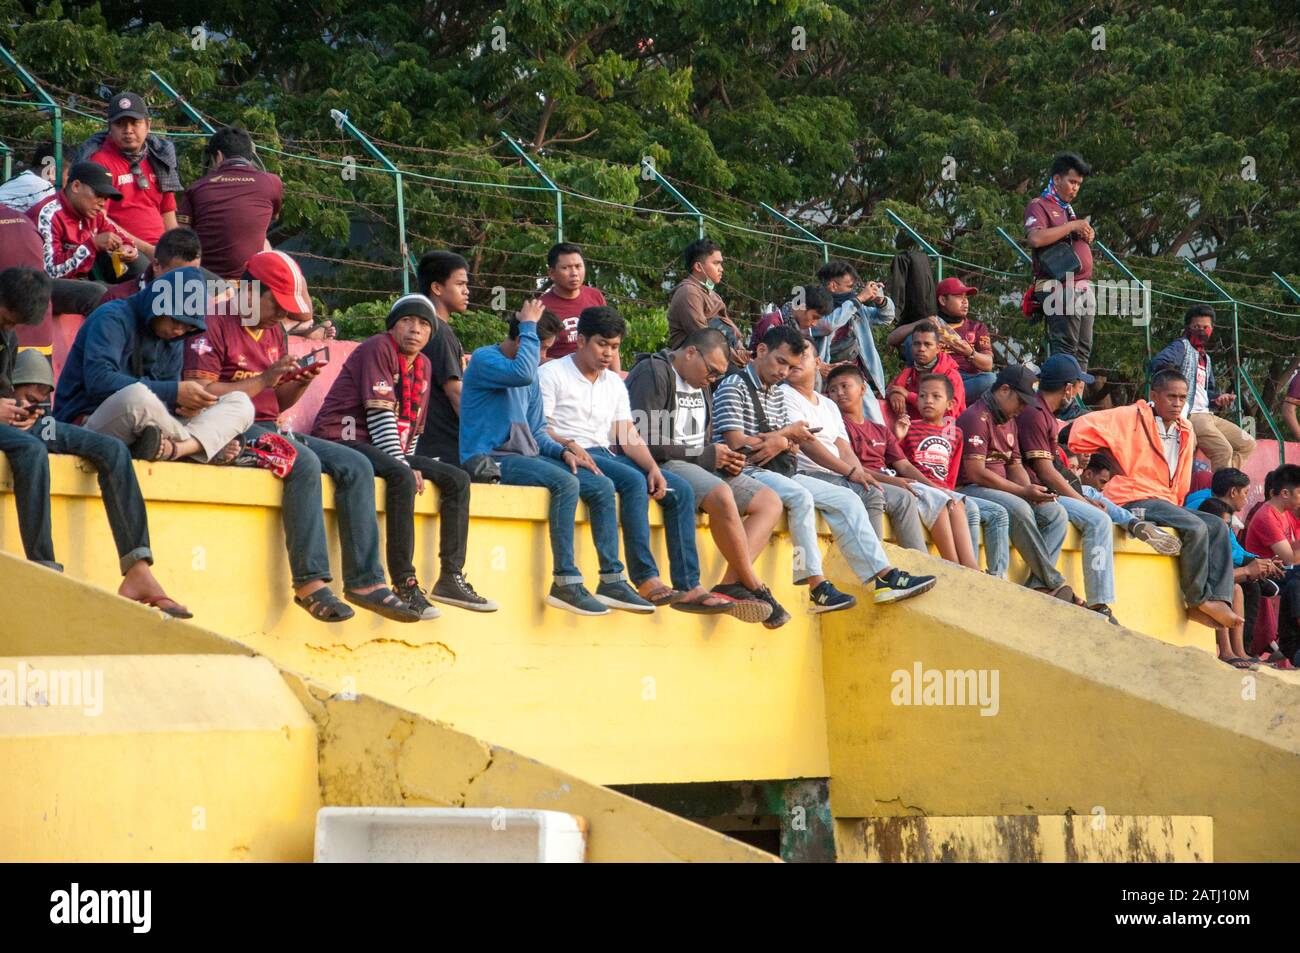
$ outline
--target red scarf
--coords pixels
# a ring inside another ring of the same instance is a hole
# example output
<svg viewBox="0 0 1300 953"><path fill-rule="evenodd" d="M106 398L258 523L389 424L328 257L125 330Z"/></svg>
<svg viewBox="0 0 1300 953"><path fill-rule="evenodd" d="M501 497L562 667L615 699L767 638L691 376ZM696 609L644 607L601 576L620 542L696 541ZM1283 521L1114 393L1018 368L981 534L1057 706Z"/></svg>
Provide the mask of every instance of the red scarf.
<svg viewBox="0 0 1300 953"><path fill-rule="evenodd" d="M412 362L413 368L408 372L406 358L400 351L391 333L388 337L396 355L398 369L396 395L397 399L397 426L399 438L404 452L411 452L414 442L412 435L418 423L421 403L426 390L426 382L423 363L420 359L420 354L416 354Z"/></svg>

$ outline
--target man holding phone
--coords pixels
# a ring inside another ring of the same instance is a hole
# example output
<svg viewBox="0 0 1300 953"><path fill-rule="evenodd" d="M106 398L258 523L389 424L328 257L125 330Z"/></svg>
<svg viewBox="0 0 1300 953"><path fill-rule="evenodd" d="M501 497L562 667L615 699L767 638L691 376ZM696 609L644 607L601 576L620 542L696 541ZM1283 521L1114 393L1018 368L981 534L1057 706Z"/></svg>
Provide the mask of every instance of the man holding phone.
<svg viewBox="0 0 1300 953"><path fill-rule="evenodd" d="M1095 301L1091 284L1092 262L1091 244L1096 237L1089 217L1079 218L1072 206L1092 168L1077 153L1067 152L1056 156L1050 168L1049 179L1041 194L1030 201L1025 210L1026 243L1031 247L1034 276L1034 297L1041 305L1046 321L1048 356L1063 353L1073 355L1083 369L1087 370L1092 347ZM1073 272L1062 276L1054 276L1043 260L1045 249L1066 241L1080 264Z"/></svg>
<svg viewBox="0 0 1300 953"><path fill-rule="evenodd" d="M959 491L971 497L998 503L1008 511L1012 544L1031 571L1024 585L1074 604L1083 606L1056 567L1066 536L1069 518L1054 492L1031 479L1021 461L1015 418L1037 398L1037 377L1029 367L1014 365L1004 368L990 387L955 422L964 436Z"/></svg>
<svg viewBox="0 0 1300 953"><path fill-rule="evenodd" d="M206 295L192 293L206 289L205 275L199 267L188 266L166 272L134 295L105 303L92 312L80 328L60 374L57 396L57 418L127 442L135 458L151 461L191 460L225 466L234 460L241 446L237 438L253 423L254 407L248 395L239 391L216 396L199 380L181 380L186 340L206 330Z"/></svg>
<svg viewBox="0 0 1300 953"><path fill-rule="evenodd" d="M292 434L296 456L284 481L282 509L295 603L321 622L340 622L355 615L328 587L331 576L323 512L321 473L334 479L346 601L396 622L416 622L422 617L386 586L380 558L373 469L366 457L352 448L303 434ZM205 332L189 339L185 352L184 379L199 382L215 397L241 391L252 401L256 419L245 436L253 437L276 432L279 414L294 405L323 368L319 362L304 369L288 351L287 327L310 315L312 307L305 279L295 261L283 252L271 251L251 256L241 279L254 293L236 295L234 314L208 315Z"/></svg>

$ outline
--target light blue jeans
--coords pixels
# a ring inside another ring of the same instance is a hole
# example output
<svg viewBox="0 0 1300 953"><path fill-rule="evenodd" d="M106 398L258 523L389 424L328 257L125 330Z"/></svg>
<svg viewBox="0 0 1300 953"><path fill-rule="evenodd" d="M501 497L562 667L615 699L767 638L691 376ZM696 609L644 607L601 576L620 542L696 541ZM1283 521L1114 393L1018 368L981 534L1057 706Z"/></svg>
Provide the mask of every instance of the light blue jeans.
<svg viewBox="0 0 1300 953"><path fill-rule="evenodd" d="M1082 538L1082 564L1087 602L1091 605L1110 605L1115 599L1114 564L1113 559L1114 525L1108 513L1084 501L1066 497L1058 497L1058 501L1065 510L1070 522L1080 531Z"/></svg>
<svg viewBox="0 0 1300 953"><path fill-rule="evenodd" d="M1010 549L1010 520L1006 508L996 502L963 494L965 500L968 523L975 553L978 558L981 541L984 548L985 567L988 573L998 578L1006 579L1009 571Z"/></svg>
<svg viewBox="0 0 1300 953"><path fill-rule="evenodd" d="M1133 523L1137 522L1137 516L1129 510L1116 504L1107 498L1102 493L1091 486L1084 484L1081 488L1083 495L1089 499L1103 503L1109 516L1114 524L1126 530L1130 529Z"/></svg>
<svg viewBox="0 0 1300 953"><path fill-rule="evenodd" d="M1065 510L1055 502L1032 504L1015 494L975 484L961 486L960 491L969 497L999 503L1008 514L1011 541L1031 572L1024 585L1033 588L1055 589L1064 584L1064 577L1055 569L1066 535L1069 521Z"/></svg>
<svg viewBox="0 0 1300 953"><path fill-rule="evenodd" d="M802 474L789 479L769 470L755 468L744 471L777 493L787 510L791 534L796 547L795 582L814 575L823 575L815 515L820 512L830 528L836 543L859 580L865 583L891 565L870 522L865 506L854 491Z"/></svg>

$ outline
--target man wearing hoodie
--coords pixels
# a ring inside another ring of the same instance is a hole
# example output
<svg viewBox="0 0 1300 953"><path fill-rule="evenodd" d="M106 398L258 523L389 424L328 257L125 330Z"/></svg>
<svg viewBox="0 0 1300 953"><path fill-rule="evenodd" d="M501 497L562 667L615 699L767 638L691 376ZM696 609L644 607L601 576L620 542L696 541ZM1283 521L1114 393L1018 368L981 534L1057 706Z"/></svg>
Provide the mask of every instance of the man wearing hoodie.
<svg viewBox="0 0 1300 953"><path fill-rule="evenodd" d="M78 332L61 373L56 394L56 418L124 441L138 460L175 460L191 458L198 462L230 464L239 449L236 438L251 426L255 412L249 395L236 391L215 397L201 380L181 380L186 338L206 330L207 286L201 268L189 266L172 270L132 296L101 305L87 319Z"/></svg>
<svg viewBox="0 0 1300 953"><path fill-rule="evenodd" d="M767 544L783 509L779 496L758 481L742 473L746 457L723 443L709 443L711 431L711 386L727 372L728 348L725 336L713 328L694 331L678 349L640 356L626 379L634 420L653 457L663 469L681 476L691 486L697 508L708 514L711 536L729 567L714 591L743 602L758 599L771 607L771 614L761 621L769 628L777 628L791 618L755 573L752 562Z"/></svg>
<svg viewBox="0 0 1300 953"><path fill-rule="evenodd" d="M1121 470L1106 483L1103 493L1110 501L1140 514L1140 518L1179 531L1182 544L1179 565L1180 585L1190 618L1211 628L1232 628L1243 620L1234 612L1233 554L1228 526L1219 516L1180 507L1190 488L1195 436L1183 413L1188 393L1188 381L1177 371L1167 369L1155 373L1151 386L1151 404L1141 400L1132 405L1085 414L1073 422L1068 440L1070 450L1078 454L1104 452Z"/></svg>
<svg viewBox="0 0 1300 953"><path fill-rule="evenodd" d="M1184 334L1159 352L1152 361L1152 372L1168 368L1179 372L1187 380L1190 393L1181 415L1190 423L1199 447L1209 460L1213 472L1228 467L1241 469L1255 448L1255 440L1239 427L1215 412L1233 406L1235 395L1229 392L1219 393L1216 387L1211 358L1205 349L1213 334L1214 310L1207 305L1195 305L1186 311Z"/></svg>
<svg viewBox="0 0 1300 953"><path fill-rule="evenodd" d="M946 376L953 384L953 402L952 417L959 417L966 409L967 403L963 380L959 369L953 357L941 352L938 329L932 322L924 322L917 325L912 332L912 352L915 366L904 367L891 383L887 391L887 397L890 408L895 417L907 416L912 419L918 416L917 397L920 379L928 374L940 374Z"/></svg>

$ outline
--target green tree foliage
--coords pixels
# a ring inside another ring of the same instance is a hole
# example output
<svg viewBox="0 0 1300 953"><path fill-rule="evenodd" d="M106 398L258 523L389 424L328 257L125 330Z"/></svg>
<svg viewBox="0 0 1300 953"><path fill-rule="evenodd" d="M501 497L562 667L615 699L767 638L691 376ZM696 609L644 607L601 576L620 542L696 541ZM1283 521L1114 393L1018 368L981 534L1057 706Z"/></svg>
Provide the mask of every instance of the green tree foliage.
<svg viewBox="0 0 1300 953"><path fill-rule="evenodd" d="M274 238L306 254L316 294L336 309L389 295L400 286L393 180L330 122L330 109L344 110L405 172L409 250L454 246L472 261L476 308L503 286L513 304L537 286L556 227L555 200L500 139L503 131L517 137L564 190L565 237L586 246L590 278L619 305L649 316L680 276L679 253L698 226L659 184L639 172L645 156L707 215L706 232L723 243L729 264L723 290L735 314L749 317L810 277L822 255L759 208L768 202L834 243L869 276L883 277L897 232L884 210L899 213L948 258L944 269L980 287L975 310L1013 344L1033 348L1040 330L1021 319L1015 304L1028 281L1023 264L994 229L1021 236L1023 206L1042 188L1051 156L1066 148L1083 153L1095 169L1076 205L1096 226L1099 239L1168 296L1218 298L1176 255L1200 260L1235 297L1281 313L1242 309L1239 320L1247 371L1272 403L1292 368L1300 311L1270 276L1300 277L1300 65L1300 28L1292 13L1262 0L1213 0L1184 7L1115 2L1065 6L1048 1L924 4L910 0L717 0L713 2L594 0L272 4L230 0L55 2L26 13L17 0L1 0L0 38L61 100L102 115L102 88L132 87L165 104L147 77L154 67L210 118L246 124L289 189L285 215ZM1118 380L1141 384L1147 335L1124 318L1099 324L1097 358ZM19 149L48 135L47 119L21 107L3 107L0 131ZM1177 332L1185 301L1157 296L1151 339L1158 346ZM269 150L358 163L352 179L341 165L304 162ZM177 110L166 108L160 125L193 132ZM97 122L72 116L70 137L85 136ZM198 148L185 149L185 175L200 174ZM14 79L4 77L5 98L26 98ZM1099 277L1124 277L1099 253Z"/></svg>

